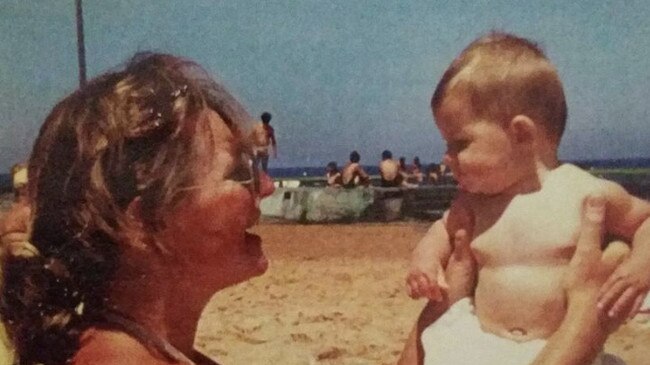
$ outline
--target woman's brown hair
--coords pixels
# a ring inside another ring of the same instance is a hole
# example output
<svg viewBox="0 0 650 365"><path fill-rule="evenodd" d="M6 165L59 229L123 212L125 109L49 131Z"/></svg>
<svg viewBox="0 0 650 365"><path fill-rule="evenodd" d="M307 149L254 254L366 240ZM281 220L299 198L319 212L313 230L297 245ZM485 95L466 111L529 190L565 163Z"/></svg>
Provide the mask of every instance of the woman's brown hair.
<svg viewBox="0 0 650 365"><path fill-rule="evenodd" d="M193 136L207 127L199 122L201 113L208 108L216 111L231 128L236 129L239 122L250 119L241 105L220 85L211 79L203 69L191 61L166 54L142 53L133 57L122 70L112 71L96 78L58 103L47 118L34 145L29 165L29 191L33 212L31 243L38 255L10 256L5 259L3 296L0 310L17 350L21 364L63 364L71 358L78 348L79 335L86 328L101 320L107 304L107 289L118 263L120 252L119 245L128 229L127 207L137 196L146 230L154 232L162 227L162 212L171 209L181 199L183 188L194 184L196 153Z"/></svg>

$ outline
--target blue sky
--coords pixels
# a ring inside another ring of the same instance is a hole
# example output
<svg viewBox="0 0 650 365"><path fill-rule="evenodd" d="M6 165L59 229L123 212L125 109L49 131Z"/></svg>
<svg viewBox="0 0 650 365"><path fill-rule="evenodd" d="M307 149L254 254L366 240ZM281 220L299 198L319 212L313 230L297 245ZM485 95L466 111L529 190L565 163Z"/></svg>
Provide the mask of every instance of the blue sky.
<svg viewBox="0 0 650 365"><path fill-rule="evenodd" d="M559 152L564 159L650 157L650 2L642 0L610 1L442 1L420 0L381 1L269 0L183 0L84 0L84 9L88 71L90 78L122 62L136 51L151 50L173 53L195 59L222 81L255 117L267 109L273 114L279 145L280 160L272 161L271 166L320 166L333 159L343 163L352 149L358 149L365 164L376 164L383 149L391 149L396 156L420 156L425 162L440 159L444 146L432 122L429 106L430 96L442 72L463 47L479 35L496 28L538 40L557 67L564 82L569 108L569 124ZM76 37L73 0L36 1L2 0L0 10L0 171L7 171L12 163L26 158L43 119L55 103L77 87Z"/></svg>

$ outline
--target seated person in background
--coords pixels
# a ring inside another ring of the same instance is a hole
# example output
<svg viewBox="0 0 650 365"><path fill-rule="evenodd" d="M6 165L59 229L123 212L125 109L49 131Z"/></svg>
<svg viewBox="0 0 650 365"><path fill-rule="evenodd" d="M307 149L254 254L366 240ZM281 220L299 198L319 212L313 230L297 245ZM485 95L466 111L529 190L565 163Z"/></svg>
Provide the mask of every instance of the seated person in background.
<svg viewBox="0 0 650 365"><path fill-rule="evenodd" d="M342 173L342 179L343 187L348 188L352 188L358 186L368 186L370 182L369 176L362 167L359 163L360 159L359 153L355 150L350 153L349 161L347 165L343 168Z"/></svg>
<svg viewBox="0 0 650 365"><path fill-rule="evenodd" d="M402 176L403 180L405 181L407 180L409 176L408 167L406 164L405 159L405 157L401 156L398 161L399 165L399 172Z"/></svg>
<svg viewBox="0 0 650 365"><path fill-rule="evenodd" d="M326 172L327 186L332 187L342 187L342 181L341 174L337 166L336 162L332 161L327 164L326 168Z"/></svg>
<svg viewBox="0 0 650 365"><path fill-rule="evenodd" d="M382 151L382 160L379 165L379 169L381 177L381 187L400 187L404 179L399 170L399 166L397 162L392 159L392 152L388 150Z"/></svg>
<svg viewBox="0 0 650 365"><path fill-rule="evenodd" d="M426 183L432 185L437 183L440 179L440 167L437 163L432 163L428 165L428 167L426 177Z"/></svg>
<svg viewBox="0 0 650 365"><path fill-rule="evenodd" d="M560 80L554 67L534 43L510 34L492 33L473 42L448 68L433 95L432 106L437 126L449 146L444 159L458 181L459 193L442 219L436 222L415 249L408 281L412 296L441 300L448 287L444 277L444 269L454 245L453 234L461 229L467 232L477 264L478 278L472 300L460 300L438 321L424 331L425 364L445 363L463 365L468 357L481 358L473 365L492 364L498 356L507 365L518 359L533 358L559 327L566 313L566 296L562 288L562 281L575 247L580 224L581 208L587 196L597 194L601 196L599 203L608 209L604 224L607 232L632 242L632 253L605 284L599 304L606 315L635 314L650 286L650 204L629 194L619 184L597 178L571 164L559 165L557 150L566 120L566 104ZM501 347L510 349L508 355L500 354ZM461 336L465 341L455 341L454 336Z"/></svg>
<svg viewBox="0 0 650 365"><path fill-rule="evenodd" d="M422 166L420 160L418 156L415 156L413 160L413 165L410 167L409 172L408 182L418 185L424 182L424 176Z"/></svg>

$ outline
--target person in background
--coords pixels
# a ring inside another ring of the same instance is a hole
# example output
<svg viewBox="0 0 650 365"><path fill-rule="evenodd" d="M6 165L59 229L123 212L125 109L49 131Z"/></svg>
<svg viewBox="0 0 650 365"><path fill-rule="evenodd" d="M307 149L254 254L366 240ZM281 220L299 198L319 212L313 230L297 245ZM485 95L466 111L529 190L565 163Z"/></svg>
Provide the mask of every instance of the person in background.
<svg viewBox="0 0 650 365"><path fill-rule="evenodd" d="M270 123L272 117L270 113L266 112L263 112L260 117L262 122L256 124L253 129L251 139L254 144L254 149L256 160L261 164L262 170L266 173L268 170L268 163L270 152L272 152L274 158L277 158L277 145L274 130Z"/></svg>
<svg viewBox="0 0 650 365"><path fill-rule="evenodd" d="M338 168L337 163L332 161L327 164L326 169L326 176L327 186L332 187L342 187L342 180L341 173Z"/></svg>
<svg viewBox="0 0 650 365"><path fill-rule="evenodd" d="M380 187L397 187L401 186L404 180L402 175L400 174L399 167L398 163L392 158L392 152L388 150L384 150L382 153L382 159L379 164L379 170L381 178Z"/></svg>
<svg viewBox="0 0 650 365"><path fill-rule="evenodd" d="M28 239L31 210L28 197L28 181L27 166L24 164L16 164L11 169L13 192L14 190L14 200L9 210L4 216L0 217L0 257L4 258L11 255L29 254L29 250L25 243ZM9 365L13 364L15 356L14 350L4 325L0 326L0 365Z"/></svg>
<svg viewBox="0 0 650 365"><path fill-rule="evenodd" d="M259 200L274 191L271 179L257 169L244 124L251 120L242 106L195 62L169 55L145 53L134 56L122 69L99 76L58 103L46 119L33 148L29 164L29 201L33 209L23 252L5 254L3 265L4 283L0 312L13 341L20 365L173 365L215 365L214 361L194 349L194 338L201 312L216 291L265 273L268 265L258 236L248 231L260 217Z"/></svg>
<svg viewBox="0 0 650 365"><path fill-rule="evenodd" d="M418 185L423 183L424 179L424 175L422 167L420 160L418 156L414 156L413 163L409 170L409 176L408 180L410 183Z"/></svg>
<svg viewBox="0 0 650 365"><path fill-rule="evenodd" d="M405 180L408 176L408 167L406 164L406 160L404 156L400 157L398 161L399 167L399 171L403 176Z"/></svg>
<svg viewBox="0 0 650 365"><path fill-rule="evenodd" d="M343 169L342 172L342 179L343 187L348 188L353 188L357 186L368 186L370 182L369 176L362 167L359 163L360 159L359 153L355 150L350 153L349 161Z"/></svg>
<svg viewBox="0 0 650 365"><path fill-rule="evenodd" d="M437 184L441 178L440 167L441 166L435 163L432 163L428 165L426 177L425 182L430 185Z"/></svg>
<svg viewBox="0 0 650 365"><path fill-rule="evenodd" d="M27 166L24 164L16 164L11 168L13 190L14 192L14 200L9 211L0 220L0 239L2 244L0 248L3 250L11 250L13 247L12 242L23 242L29 229L29 223L31 211L28 194L28 181Z"/></svg>

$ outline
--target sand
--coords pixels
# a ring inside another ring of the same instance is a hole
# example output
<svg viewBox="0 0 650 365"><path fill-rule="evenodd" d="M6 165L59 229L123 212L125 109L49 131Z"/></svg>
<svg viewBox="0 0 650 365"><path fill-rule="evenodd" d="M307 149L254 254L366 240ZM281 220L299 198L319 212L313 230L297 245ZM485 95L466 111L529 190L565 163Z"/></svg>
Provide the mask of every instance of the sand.
<svg viewBox="0 0 650 365"><path fill-rule="evenodd" d="M308 364L343 364L347 365L395 364L408 333L424 302L411 300L405 293L404 278L411 249L429 226L422 223L395 223L391 224L318 225L296 225L262 224L255 229L264 239L265 250L271 262L270 270L265 275L217 293L204 312L196 346L225 365ZM619 355L631 365L650 364L650 324L634 320L612 335L606 346L607 350Z"/></svg>

